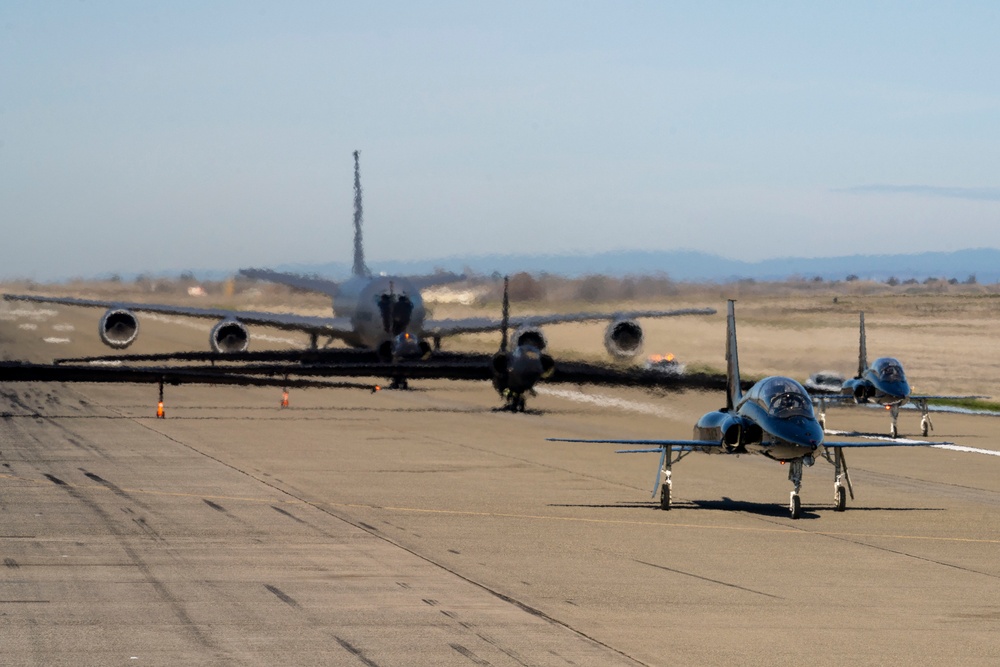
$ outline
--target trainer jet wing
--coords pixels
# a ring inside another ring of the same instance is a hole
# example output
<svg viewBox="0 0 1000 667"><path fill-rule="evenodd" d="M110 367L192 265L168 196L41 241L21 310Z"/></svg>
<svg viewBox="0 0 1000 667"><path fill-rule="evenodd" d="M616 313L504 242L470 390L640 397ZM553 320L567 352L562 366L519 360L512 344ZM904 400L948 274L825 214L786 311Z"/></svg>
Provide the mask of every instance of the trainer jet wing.
<svg viewBox="0 0 1000 667"><path fill-rule="evenodd" d="M789 505L791 519L801 517L800 495L803 467L813 465L817 456L827 459L835 468L835 511L845 511L847 494L854 496L844 453L845 449L858 447L921 446L944 443L911 440L857 441L824 441L824 430L814 415L810 396L798 382L790 378L774 376L759 380L744 394L740 380L737 347L734 301L728 302L726 407L701 416L694 428L695 439L602 439L548 438L552 441L606 443L648 448L621 450L621 453L660 453L660 459L653 494L660 488L660 508L670 510L672 487L672 466L691 452L718 454L759 454L789 466L789 479L793 485Z"/></svg>

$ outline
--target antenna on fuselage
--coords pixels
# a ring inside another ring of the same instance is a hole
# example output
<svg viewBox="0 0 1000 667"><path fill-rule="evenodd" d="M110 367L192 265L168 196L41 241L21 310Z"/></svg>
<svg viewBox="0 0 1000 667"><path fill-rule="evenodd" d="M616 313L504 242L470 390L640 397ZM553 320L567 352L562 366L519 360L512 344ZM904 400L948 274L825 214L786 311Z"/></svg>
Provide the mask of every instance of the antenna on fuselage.
<svg viewBox="0 0 1000 667"><path fill-rule="evenodd" d="M352 275L368 277L371 273L365 262L362 233L363 214L362 193L359 162L360 151L356 150L353 153L355 163L354 170L354 189L355 193L354 204L354 253Z"/></svg>
<svg viewBox="0 0 1000 667"><path fill-rule="evenodd" d="M733 410L742 397L738 360L736 330L734 306L735 300L729 300L728 305L726 358L727 362L727 410Z"/></svg>
<svg viewBox="0 0 1000 667"><path fill-rule="evenodd" d="M860 378L868 367L866 345L866 336L865 329L864 312L860 311L860 316L859 355L859 363L857 377Z"/></svg>

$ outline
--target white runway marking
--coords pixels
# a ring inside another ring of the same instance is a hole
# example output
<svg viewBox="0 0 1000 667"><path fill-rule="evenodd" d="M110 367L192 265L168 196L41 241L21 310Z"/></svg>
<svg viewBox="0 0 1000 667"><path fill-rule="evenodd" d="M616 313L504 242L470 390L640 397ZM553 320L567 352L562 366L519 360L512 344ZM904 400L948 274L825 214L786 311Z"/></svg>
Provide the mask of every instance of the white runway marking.
<svg viewBox="0 0 1000 667"><path fill-rule="evenodd" d="M573 401L606 407L614 408L672 419L684 419L685 415L678 411L661 406L644 403L597 394L588 394L575 390L556 389L545 387L536 387L537 393L553 396Z"/></svg>
<svg viewBox="0 0 1000 667"><path fill-rule="evenodd" d="M854 431L835 430L829 429L824 431L824 435L830 435L852 437L883 442L894 442L900 444L927 444L927 441L914 439L902 438L897 438L893 439L886 435L871 434Z"/></svg>
<svg viewBox="0 0 1000 667"><path fill-rule="evenodd" d="M983 454L995 456L1000 456L1000 451L990 450L957 445L931 445L931 447L962 452Z"/></svg>
<svg viewBox="0 0 1000 667"><path fill-rule="evenodd" d="M76 326L69 324L57 324L52 326L55 331L63 332L74 331Z"/></svg>
<svg viewBox="0 0 1000 667"><path fill-rule="evenodd" d="M55 337L47 337L42 339L44 342L52 344L63 344L71 342L71 339L67 338Z"/></svg>
<svg viewBox="0 0 1000 667"><path fill-rule="evenodd" d="M38 320L57 315L57 310L47 309L37 309L19 308L8 310L0 310L0 319L5 320L11 320L19 318L25 318Z"/></svg>
<svg viewBox="0 0 1000 667"><path fill-rule="evenodd" d="M23 323L19 325L18 324L18 328L24 330L37 330L38 326L32 323Z"/></svg>

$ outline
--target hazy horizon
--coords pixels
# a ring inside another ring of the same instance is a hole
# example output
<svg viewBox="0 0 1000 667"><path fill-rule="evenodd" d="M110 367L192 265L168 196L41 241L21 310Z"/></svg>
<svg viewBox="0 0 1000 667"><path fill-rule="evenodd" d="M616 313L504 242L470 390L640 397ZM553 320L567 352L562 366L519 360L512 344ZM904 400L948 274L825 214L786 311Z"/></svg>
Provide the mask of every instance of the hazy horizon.
<svg viewBox="0 0 1000 667"><path fill-rule="evenodd" d="M6 233L0 275L46 280L75 275L350 261L354 150L361 150L366 250L370 262L519 253L594 253L609 249L688 249L741 259L917 252L1000 246L1000 94L995 87L1000 61L993 44L1000 7L986 2L917 6L907 3L627 3L345 3L182 2L154 5L101 0L66 4L8 2L0 6L0 213Z"/></svg>

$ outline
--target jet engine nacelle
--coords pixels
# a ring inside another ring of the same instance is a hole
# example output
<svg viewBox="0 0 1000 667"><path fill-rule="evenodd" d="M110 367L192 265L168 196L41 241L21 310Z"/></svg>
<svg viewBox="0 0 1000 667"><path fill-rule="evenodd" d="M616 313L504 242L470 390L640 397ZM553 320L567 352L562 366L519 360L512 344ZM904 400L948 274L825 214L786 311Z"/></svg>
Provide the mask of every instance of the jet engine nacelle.
<svg viewBox="0 0 1000 667"><path fill-rule="evenodd" d="M210 335L210 347L213 352L222 353L233 353L246 351L249 343L249 331L242 323L234 319L225 319L216 324L212 329Z"/></svg>
<svg viewBox="0 0 1000 667"><path fill-rule="evenodd" d="M133 313L125 309L110 308L102 317L99 324L99 333L101 341L106 345L115 349L125 349L137 338L139 329L138 319Z"/></svg>
<svg viewBox="0 0 1000 667"><path fill-rule="evenodd" d="M763 440L763 431L759 425L746 419L734 415L726 418L722 425L722 443L727 452L745 451L746 446L758 444Z"/></svg>
<svg viewBox="0 0 1000 667"><path fill-rule="evenodd" d="M536 348L540 351L545 349L547 345L547 341L542 330L538 328L523 327L516 330L512 337L512 342L515 347L520 347L524 345L530 345Z"/></svg>
<svg viewBox="0 0 1000 667"><path fill-rule="evenodd" d="M614 359L630 359L641 353L643 342L643 333L639 323L633 320L617 320L609 323L604 336L604 344L607 351Z"/></svg>
<svg viewBox="0 0 1000 667"><path fill-rule="evenodd" d="M868 403L870 398L874 397L874 392L872 387L865 383L859 383L853 387L853 393L854 399L857 404L863 404Z"/></svg>

